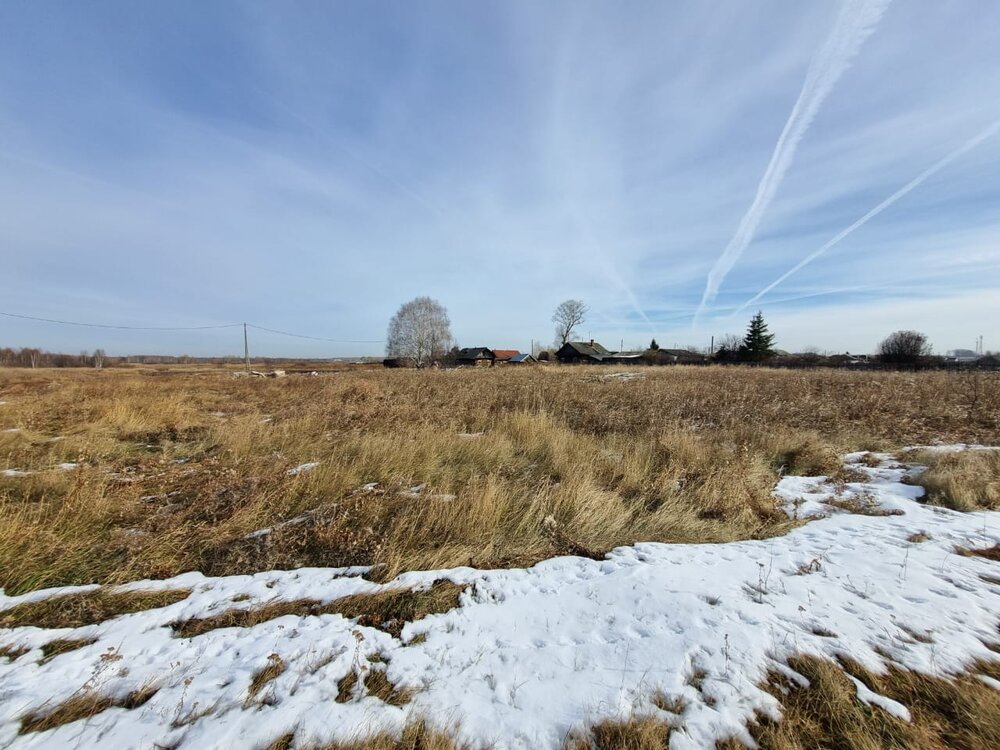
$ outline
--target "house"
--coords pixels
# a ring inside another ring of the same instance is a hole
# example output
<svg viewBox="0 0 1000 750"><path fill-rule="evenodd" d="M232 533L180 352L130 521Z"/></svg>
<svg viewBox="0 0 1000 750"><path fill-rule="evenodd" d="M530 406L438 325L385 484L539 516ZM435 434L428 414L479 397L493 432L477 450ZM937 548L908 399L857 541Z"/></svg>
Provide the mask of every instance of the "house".
<svg viewBox="0 0 1000 750"><path fill-rule="evenodd" d="M644 352L629 352L623 351L614 353L602 360L603 363L611 364L634 365L639 365L646 364L646 360L644 356Z"/></svg>
<svg viewBox="0 0 1000 750"><path fill-rule="evenodd" d="M516 365L526 365L537 364L537 360L529 353L519 353L509 359L507 364Z"/></svg>
<svg viewBox="0 0 1000 750"><path fill-rule="evenodd" d="M601 363L612 356L611 352L592 339L588 342L567 342L554 354L560 363Z"/></svg>
<svg viewBox="0 0 1000 750"><path fill-rule="evenodd" d="M456 364L463 366L471 366L484 367L493 366L495 359L495 353L487 347L461 348L456 356Z"/></svg>
<svg viewBox="0 0 1000 750"><path fill-rule="evenodd" d="M510 350L497 349L493 350L494 358L494 364L501 364L509 362L514 357L521 353L517 350Z"/></svg>
<svg viewBox="0 0 1000 750"><path fill-rule="evenodd" d="M708 359L705 355L685 349L660 349L656 351L657 357L655 361L658 363L669 364L700 364L705 363Z"/></svg>

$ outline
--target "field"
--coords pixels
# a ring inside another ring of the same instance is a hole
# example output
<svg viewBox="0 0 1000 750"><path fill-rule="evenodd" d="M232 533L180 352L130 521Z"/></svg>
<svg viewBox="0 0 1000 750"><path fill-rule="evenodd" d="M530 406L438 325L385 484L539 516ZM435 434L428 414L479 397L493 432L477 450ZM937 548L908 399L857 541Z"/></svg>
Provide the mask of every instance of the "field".
<svg viewBox="0 0 1000 750"><path fill-rule="evenodd" d="M255 380L212 369L12 370L0 372L0 583L11 602L0 606L0 634L48 627L73 646L43 655L48 669L104 625L186 606L165 586L141 587L149 601L112 589L53 598L21 596L45 588L167 579L195 570L218 581L268 571L343 568L347 589L303 590L276 603L242 588L236 595L256 603L237 612L192 610L170 624L183 640L230 627L256 628L286 616L307 623L349 620L391 640L392 665L406 663L398 642L424 617L428 623L467 600L471 573L433 575L425 581L409 571L495 571L501 577L557 557L599 566L612 549L639 543L679 543L712 555L710 543L776 544L814 523L777 501L775 486L793 487L795 477L819 477L834 498L823 502L859 523L897 523L851 487L883 481L893 459L929 467L920 477L904 472L892 479L898 497L908 483L924 485L931 503L957 511L932 545L981 527L987 544L1000 502L1000 451L902 451L910 446L961 443L1000 445L1000 382L994 374L803 371L710 367L639 368L623 371L598 367L538 367L440 371L366 370ZM1000 737L999 668L968 648L937 675L896 667L883 675L860 654L841 652L839 664L805 647L792 674L809 675L808 688L790 689L788 675L771 669L752 682L784 707L785 720L753 724L752 738L765 747L860 746L992 747ZM346 706L379 698L396 712L384 735L352 740L352 747L442 747L479 738L421 704L417 687L388 680L394 668L366 667L355 681L332 689ZM676 705L661 716L616 707L565 720L567 747L662 747L679 725ZM134 685L119 696L74 693L60 705L19 715L21 738L37 737L158 701ZM912 708L911 723L852 699L849 674ZM245 704L295 670L277 650L252 673ZM247 747L310 746L293 728L277 737L236 734ZM995 641L1000 585L979 575L984 613L992 612ZM980 554L952 556L970 571L991 563ZM408 576L423 594L401 596L392 586ZM11 670L30 659L2 640ZM211 721L210 712L181 722L183 730ZM747 580L758 580L757 565L747 557ZM753 742L735 730L729 742ZM649 547L681 554L685 546Z"/></svg>

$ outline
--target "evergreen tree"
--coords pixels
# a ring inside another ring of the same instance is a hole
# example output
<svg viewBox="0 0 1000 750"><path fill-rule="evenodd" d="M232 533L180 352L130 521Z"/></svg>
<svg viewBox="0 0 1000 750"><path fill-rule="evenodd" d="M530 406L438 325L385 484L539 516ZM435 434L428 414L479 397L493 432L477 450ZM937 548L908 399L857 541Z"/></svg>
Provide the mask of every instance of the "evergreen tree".
<svg viewBox="0 0 1000 750"><path fill-rule="evenodd" d="M759 312L752 318L740 349L741 358L748 361L759 362L764 361L775 354L772 346L775 336L768 332L768 328L763 318L762 312Z"/></svg>
<svg viewBox="0 0 1000 750"><path fill-rule="evenodd" d="M651 342L648 348L653 351L657 351L660 348L654 337Z"/></svg>

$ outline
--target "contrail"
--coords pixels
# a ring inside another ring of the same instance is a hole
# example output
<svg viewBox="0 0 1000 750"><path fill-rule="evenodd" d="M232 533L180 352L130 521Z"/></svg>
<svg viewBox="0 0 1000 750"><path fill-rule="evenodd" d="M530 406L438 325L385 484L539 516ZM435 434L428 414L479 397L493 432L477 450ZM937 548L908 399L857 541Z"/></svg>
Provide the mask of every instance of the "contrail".
<svg viewBox="0 0 1000 750"><path fill-rule="evenodd" d="M731 315L736 315L757 301L798 271L826 252L857 229L913 190L929 178L969 151L1000 131L1000 120L997 120L975 136L945 156L836 235L824 244L736 309Z"/></svg>
<svg viewBox="0 0 1000 750"><path fill-rule="evenodd" d="M815 117L820 107L840 77L849 67L864 41L874 30L891 0L845 0L829 36L811 61L802 89L777 142L766 170L759 183L753 202L743 217L735 234L709 273L701 302L695 315L695 322L715 298L724 280L752 240L759 224L794 157L796 149Z"/></svg>

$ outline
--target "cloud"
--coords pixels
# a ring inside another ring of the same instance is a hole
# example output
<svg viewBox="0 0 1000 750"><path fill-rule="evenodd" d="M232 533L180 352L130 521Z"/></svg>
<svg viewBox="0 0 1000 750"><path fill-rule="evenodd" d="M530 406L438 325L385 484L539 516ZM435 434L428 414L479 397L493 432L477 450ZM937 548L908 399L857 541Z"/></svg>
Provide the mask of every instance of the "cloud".
<svg viewBox="0 0 1000 750"><path fill-rule="evenodd" d="M907 195L931 177L1000 131L1000 120L997 120L929 167L916 177L826 242L737 308L733 314L738 314L755 303L794 274L815 260L873 218Z"/></svg>
<svg viewBox="0 0 1000 750"><path fill-rule="evenodd" d="M823 103L859 51L863 42L874 30L891 0L846 0L842 6L830 34L811 62L802 88L777 142L765 172L760 181L753 201L741 220L736 232L709 273L696 318L714 301L723 282L753 239L759 225L793 160L797 147L812 123Z"/></svg>

